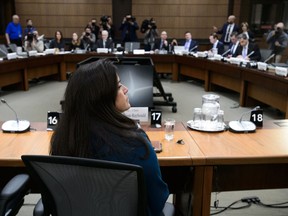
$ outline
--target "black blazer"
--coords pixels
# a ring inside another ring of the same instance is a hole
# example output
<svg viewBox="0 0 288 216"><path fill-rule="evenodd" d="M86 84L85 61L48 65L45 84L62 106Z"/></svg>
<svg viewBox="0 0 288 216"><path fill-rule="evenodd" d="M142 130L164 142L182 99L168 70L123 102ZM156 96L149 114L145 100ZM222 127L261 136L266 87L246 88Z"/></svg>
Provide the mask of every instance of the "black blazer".
<svg viewBox="0 0 288 216"><path fill-rule="evenodd" d="M238 44L236 48L235 49L234 53L232 53L232 50L231 50L233 46L233 45L232 41L229 45L229 50L230 50L229 54L233 56L231 57L236 57L236 53L237 49L240 45L239 41Z"/></svg>
<svg viewBox="0 0 288 216"><path fill-rule="evenodd" d="M250 43L248 44L248 48L247 55L249 55L253 50L254 52L250 57L249 56L250 60L259 61L261 60L261 54L258 46L257 45L257 44ZM236 56L242 55L243 46L242 48L242 46L238 46L236 52Z"/></svg>
<svg viewBox="0 0 288 216"><path fill-rule="evenodd" d="M113 41L111 39L107 39L106 43L105 48L112 49L113 49ZM104 48L103 45L103 39L98 39L96 43L96 49L99 48Z"/></svg>
<svg viewBox="0 0 288 216"><path fill-rule="evenodd" d="M220 40L224 45L225 43L225 39L227 31L227 30L229 23L225 23L222 28L222 29L217 32L217 34L222 34L222 35L220 39ZM239 32L239 28L238 25L234 24L234 26L232 32ZM230 43L226 44L226 45L230 45L228 44Z"/></svg>
<svg viewBox="0 0 288 216"><path fill-rule="evenodd" d="M158 50L156 49L160 50L161 42L161 37L160 39L156 39L154 46L154 50ZM168 51L169 51L169 43L167 39L168 44L167 42L167 46L164 44L163 43L162 49L164 49Z"/></svg>
<svg viewBox="0 0 288 216"><path fill-rule="evenodd" d="M193 49L193 51L193 52L197 52L198 51L198 47L194 49L193 48L196 46L198 46L198 45L197 41L193 40L192 39L189 47L189 52ZM185 40L182 44L182 46L185 46L186 41Z"/></svg>
<svg viewBox="0 0 288 216"><path fill-rule="evenodd" d="M218 50L218 54L221 55L224 53L224 44L220 41L218 39L218 43L216 47ZM213 49L213 44L212 47Z"/></svg>

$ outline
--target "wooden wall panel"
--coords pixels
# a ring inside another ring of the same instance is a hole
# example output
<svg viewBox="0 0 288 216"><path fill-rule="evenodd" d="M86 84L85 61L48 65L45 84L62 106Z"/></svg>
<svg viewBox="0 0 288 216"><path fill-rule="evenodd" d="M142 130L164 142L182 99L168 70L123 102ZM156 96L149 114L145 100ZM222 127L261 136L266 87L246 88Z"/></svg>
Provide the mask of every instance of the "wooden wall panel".
<svg viewBox="0 0 288 216"><path fill-rule="evenodd" d="M229 0L169 0L165 1L161 0L132 0L132 13L137 19L139 26L143 20L152 17L156 20L159 31L167 30L169 37L183 38L184 32L188 30L191 31L194 38L206 39L212 31L212 26L216 25L220 28L227 18L228 4ZM24 0L15 0L16 12L20 15L22 25L25 26L25 21L28 17L32 19L40 34L44 34L48 37L53 37L55 30L62 30L65 38L70 37L73 32L81 33L88 22L93 17L97 18L98 22L102 15L112 15L112 0ZM138 32L139 38L143 38L143 34Z"/></svg>
<svg viewBox="0 0 288 216"><path fill-rule="evenodd" d="M189 30L192 34L194 38L203 39L207 39L212 31L212 26L216 25L220 28L227 19L228 7L228 0L220 0L216 1L212 0L169 0L165 1L155 0L132 0L132 13L137 19L138 24L140 25L144 19L150 19L152 16L156 21L159 32L165 30L170 38L183 38L185 32ZM138 33L139 37L142 38L144 34Z"/></svg>
<svg viewBox="0 0 288 216"><path fill-rule="evenodd" d="M82 33L84 28L91 19L91 18L95 18L99 21L100 17L104 15L112 15L112 0L45 0L15 0L16 13L20 15L21 21L22 26L26 26L25 21L27 18L31 18L35 27L36 27L40 34L45 34L45 37L54 37L54 32L57 30L61 30L65 38L70 38L73 32Z"/></svg>

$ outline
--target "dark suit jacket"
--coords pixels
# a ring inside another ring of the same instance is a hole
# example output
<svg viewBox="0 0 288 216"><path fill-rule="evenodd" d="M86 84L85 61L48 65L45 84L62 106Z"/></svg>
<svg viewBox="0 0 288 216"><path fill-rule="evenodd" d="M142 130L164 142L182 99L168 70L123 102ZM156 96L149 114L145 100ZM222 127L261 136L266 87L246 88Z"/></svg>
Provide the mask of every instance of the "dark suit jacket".
<svg viewBox="0 0 288 216"><path fill-rule="evenodd" d="M196 46L198 46L198 45L197 41L193 40L192 39L189 47L189 52L193 49L193 51L193 52L197 52L198 51L198 47L194 49L193 48ZM185 46L186 41L185 40L182 44L182 46Z"/></svg>
<svg viewBox="0 0 288 216"><path fill-rule="evenodd" d="M224 53L224 44L220 41L218 39L218 43L216 47L218 50L218 54L221 55ZM212 47L213 49L213 44Z"/></svg>
<svg viewBox="0 0 288 216"><path fill-rule="evenodd" d="M161 37L160 39L156 39L154 46L154 50L156 50L156 49L160 50L161 42ZM166 41L168 42L167 46L163 44L162 49L164 49L168 51L169 51L169 44L168 40Z"/></svg>
<svg viewBox="0 0 288 216"><path fill-rule="evenodd" d="M232 55L232 57L236 57L236 53L237 49L240 45L240 44L239 42L236 48L235 47L235 51L233 54L231 50L232 49L233 43L232 42L229 44L229 48L230 52L228 54Z"/></svg>
<svg viewBox="0 0 288 216"><path fill-rule="evenodd" d="M113 41L111 39L107 39L106 43L105 48L112 49L113 49ZM103 40L102 39L98 39L96 43L96 49L99 48L104 48L103 45Z"/></svg>
<svg viewBox="0 0 288 216"><path fill-rule="evenodd" d="M259 61L261 60L261 54L259 48L256 44L250 43L248 44L248 48L247 55L249 55L253 50L254 52L250 57L249 56L250 60ZM242 46L238 46L237 50L236 51L236 56L241 55L242 55L243 46L242 48Z"/></svg>
<svg viewBox="0 0 288 216"><path fill-rule="evenodd" d="M220 34L222 34L221 38L220 39L220 40L223 44L228 45L229 43L228 44L224 42L226 35L227 29L229 24L227 23L225 23L222 28L222 29L215 33ZM234 27L232 32L239 32L239 27L235 24L234 23Z"/></svg>

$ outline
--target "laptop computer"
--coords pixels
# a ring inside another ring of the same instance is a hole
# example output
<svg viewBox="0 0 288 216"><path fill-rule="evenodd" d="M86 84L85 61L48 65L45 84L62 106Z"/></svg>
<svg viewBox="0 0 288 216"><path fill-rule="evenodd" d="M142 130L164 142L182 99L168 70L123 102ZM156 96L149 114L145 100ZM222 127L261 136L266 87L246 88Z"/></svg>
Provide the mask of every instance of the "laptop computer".
<svg viewBox="0 0 288 216"><path fill-rule="evenodd" d="M184 50L185 52L185 47L183 46L174 46L174 53L177 54L183 54Z"/></svg>
<svg viewBox="0 0 288 216"><path fill-rule="evenodd" d="M6 57L8 52L7 48L4 44L0 44L0 58L2 58Z"/></svg>
<svg viewBox="0 0 288 216"><path fill-rule="evenodd" d="M133 50L138 49L140 49L140 42L125 42L125 51L129 52L133 52Z"/></svg>
<svg viewBox="0 0 288 216"><path fill-rule="evenodd" d="M284 63L272 63L271 65L275 67L288 67L288 64Z"/></svg>

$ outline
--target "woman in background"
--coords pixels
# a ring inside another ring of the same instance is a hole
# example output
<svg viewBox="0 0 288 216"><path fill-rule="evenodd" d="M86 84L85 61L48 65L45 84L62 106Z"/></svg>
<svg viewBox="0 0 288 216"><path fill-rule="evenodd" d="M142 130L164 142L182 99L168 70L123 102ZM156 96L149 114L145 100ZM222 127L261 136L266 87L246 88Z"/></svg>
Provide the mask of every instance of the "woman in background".
<svg viewBox="0 0 288 216"><path fill-rule="evenodd" d="M77 33L73 33L72 36L71 44L70 46L70 50L83 49L84 49L84 47L82 43L82 42L78 36L78 35Z"/></svg>
<svg viewBox="0 0 288 216"><path fill-rule="evenodd" d="M58 30L58 31L55 32L54 40L53 38L52 41L51 40L49 48L55 48L60 50L58 51L64 51L65 49L65 41L64 41L62 32Z"/></svg>

